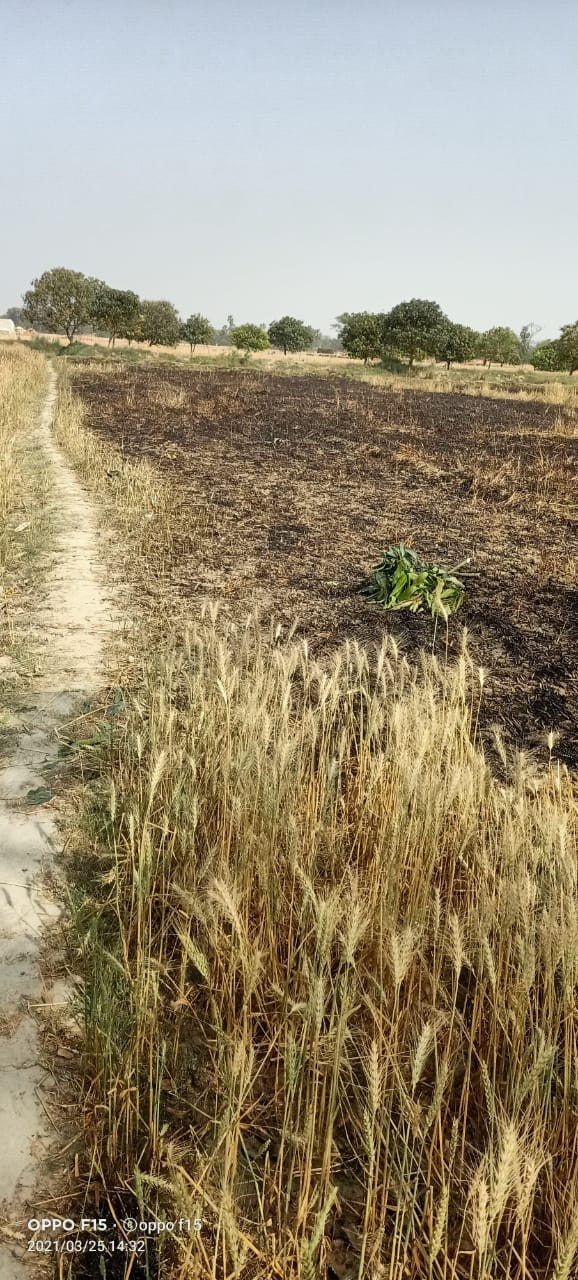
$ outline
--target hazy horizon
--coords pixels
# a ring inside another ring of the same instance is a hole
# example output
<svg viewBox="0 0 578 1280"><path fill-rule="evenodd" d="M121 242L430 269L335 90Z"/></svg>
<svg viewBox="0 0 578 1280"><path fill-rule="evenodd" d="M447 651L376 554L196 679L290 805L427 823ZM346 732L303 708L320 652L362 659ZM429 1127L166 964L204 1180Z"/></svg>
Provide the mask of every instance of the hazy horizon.
<svg viewBox="0 0 578 1280"><path fill-rule="evenodd" d="M2 143L4 262L0 280L0 307L18 306L32 279L53 266L67 266L150 298L169 298L184 316L200 310L218 327L230 313L239 321L269 322L289 312L329 335L337 314L347 310L384 310L413 295L437 300L449 317L478 329L535 322L547 338L578 317L578 300L573 262L578 184L572 149L578 118L576 71L578 7L555 0L548 9L531 1L467 7L452 0L409 0L404 6L366 1L285 5L249 0L244 9L225 0L214 0L209 11L194 0L104 0L92 9L74 0L32 0L18 9L2 0Z"/></svg>

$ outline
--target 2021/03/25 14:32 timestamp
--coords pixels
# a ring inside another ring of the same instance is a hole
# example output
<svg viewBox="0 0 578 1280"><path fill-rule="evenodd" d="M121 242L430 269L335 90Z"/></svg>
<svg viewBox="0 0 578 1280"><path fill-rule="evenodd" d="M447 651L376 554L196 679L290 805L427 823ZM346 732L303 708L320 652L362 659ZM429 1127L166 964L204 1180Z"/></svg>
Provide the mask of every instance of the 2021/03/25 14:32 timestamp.
<svg viewBox="0 0 578 1280"><path fill-rule="evenodd" d="M146 1238L127 1240L121 1238L103 1239L95 1239L91 1237L83 1237L44 1238L40 1237L30 1241L27 1247L27 1252L56 1253L118 1253L137 1254L144 1253L146 1248Z"/></svg>

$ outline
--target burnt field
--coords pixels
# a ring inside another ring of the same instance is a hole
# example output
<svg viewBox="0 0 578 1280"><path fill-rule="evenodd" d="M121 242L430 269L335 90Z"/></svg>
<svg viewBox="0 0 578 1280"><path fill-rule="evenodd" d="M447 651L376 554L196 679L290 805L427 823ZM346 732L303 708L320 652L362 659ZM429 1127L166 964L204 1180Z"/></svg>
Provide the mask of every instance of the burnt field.
<svg viewBox="0 0 578 1280"><path fill-rule="evenodd" d="M480 722L486 734L497 723L510 745L534 748L541 759L548 754L546 739L551 729L560 735L554 754L572 766L578 761L576 647L578 541L575 502L578 445L575 419L555 405L417 391L396 392L344 380L174 369L165 366L102 372L86 368L73 374L73 386L86 406L86 426L133 458L145 457L169 477L181 494L181 529L175 529L175 545L181 549L162 586L192 600L208 596L221 600L230 614L243 617L258 603L264 615L294 622L320 656L349 638L370 646L388 629L409 657L432 644L433 623L405 612L386 613L363 601L355 590L389 543L403 541L424 557L451 566L472 556L466 604L449 623L449 654L457 653L465 625L472 659L486 671ZM436 651L445 656L445 626L438 625ZM206 517L200 533L196 515L202 510Z"/></svg>

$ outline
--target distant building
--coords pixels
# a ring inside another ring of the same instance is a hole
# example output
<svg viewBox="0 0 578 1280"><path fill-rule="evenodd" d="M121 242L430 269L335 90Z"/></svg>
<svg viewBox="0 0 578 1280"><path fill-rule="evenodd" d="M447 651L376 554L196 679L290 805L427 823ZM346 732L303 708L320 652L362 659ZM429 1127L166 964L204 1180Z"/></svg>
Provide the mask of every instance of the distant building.
<svg viewBox="0 0 578 1280"><path fill-rule="evenodd" d="M11 319L5 318L0 318L0 334L15 336L16 331L14 323Z"/></svg>

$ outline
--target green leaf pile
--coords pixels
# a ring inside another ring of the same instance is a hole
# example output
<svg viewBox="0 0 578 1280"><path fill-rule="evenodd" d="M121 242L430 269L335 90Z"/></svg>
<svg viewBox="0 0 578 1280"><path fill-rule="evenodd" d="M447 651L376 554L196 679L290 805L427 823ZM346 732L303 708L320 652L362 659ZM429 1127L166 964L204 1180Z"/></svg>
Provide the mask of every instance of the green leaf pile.
<svg viewBox="0 0 578 1280"><path fill-rule="evenodd" d="M401 543L387 548L381 561L373 570L367 582L359 592L384 608L390 610L406 608L415 613L428 611L432 617L440 615L446 617L456 612L466 598L464 585L452 571L434 564L420 561L415 553Z"/></svg>

